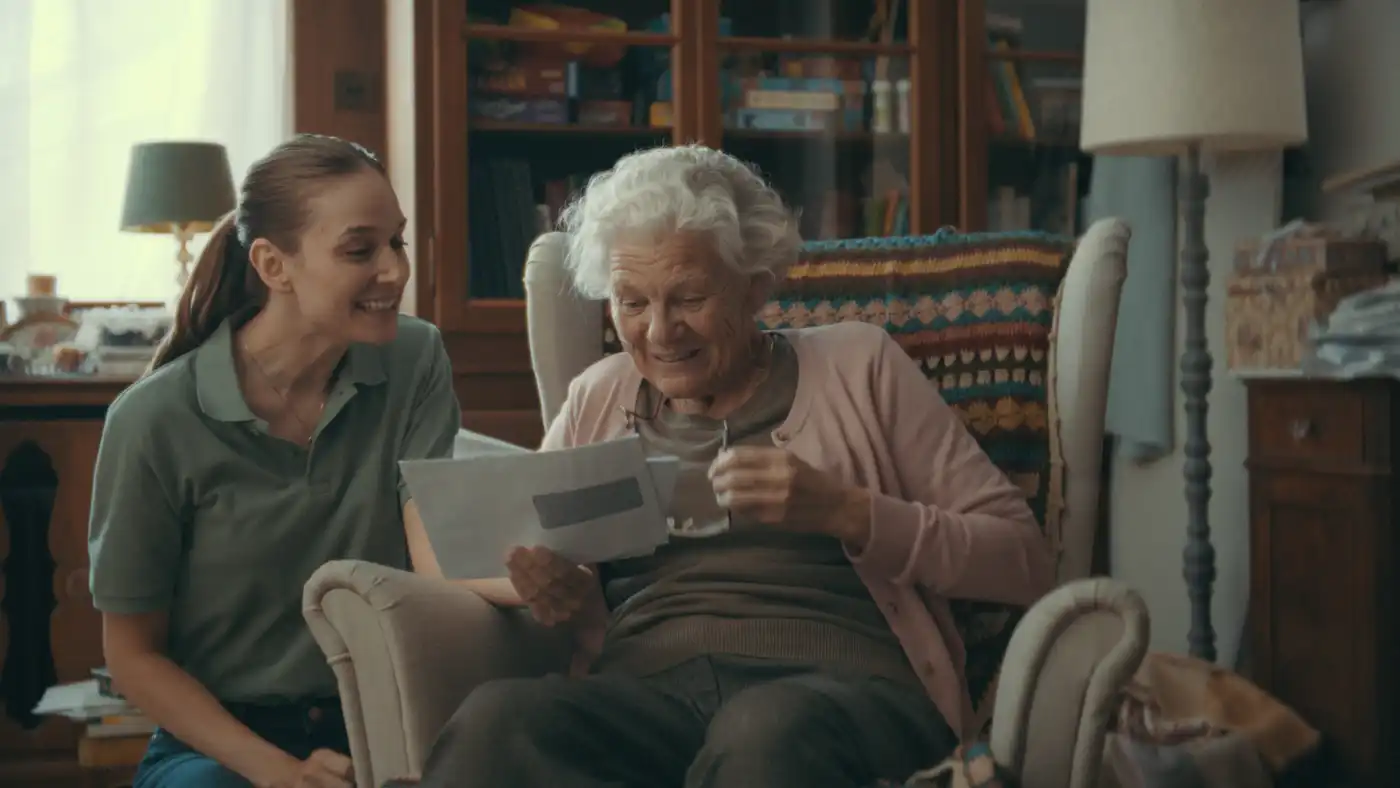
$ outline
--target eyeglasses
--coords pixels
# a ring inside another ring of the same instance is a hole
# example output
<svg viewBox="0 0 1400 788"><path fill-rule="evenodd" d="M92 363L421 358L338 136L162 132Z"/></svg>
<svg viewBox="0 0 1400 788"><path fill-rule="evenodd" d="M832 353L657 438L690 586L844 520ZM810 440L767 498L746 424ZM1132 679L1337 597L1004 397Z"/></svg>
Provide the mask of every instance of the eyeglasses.
<svg viewBox="0 0 1400 788"><path fill-rule="evenodd" d="M647 414L640 413L624 406L618 406L624 416L626 429L640 436L640 423L644 421L651 422L658 418L664 405L664 398L648 394L653 400L649 402L651 413ZM726 418L720 422L720 444L719 451L722 453L730 448L730 424ZM732 510L726 509L726 530L733 530L734 523Z"/></svg>

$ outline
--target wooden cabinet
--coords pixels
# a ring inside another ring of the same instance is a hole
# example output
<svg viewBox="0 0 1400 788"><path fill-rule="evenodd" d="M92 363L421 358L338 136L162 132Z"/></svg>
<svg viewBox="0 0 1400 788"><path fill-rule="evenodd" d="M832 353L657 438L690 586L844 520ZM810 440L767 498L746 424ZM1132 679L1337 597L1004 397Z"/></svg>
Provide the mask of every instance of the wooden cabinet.
<svg viewBox="0 0 1400 788"><path fill-rule="evenodd" d="M1400 384L1384 381L1271 380L1248 383L1251 544L1250 644L1255 680L1324 732L1330 747L1359 786L1389 785L1400 762L1400 687L1394 670L1400 663L1397 542L1397 440L1400 436Z"/></svg>
<svg viewBox="0 0 1400 788"><path fill-rule="evenodd" d="M102 665L100 616L92 607L88 586L87 528L93 471L106 405L126 383L121 381L84 381L0 380L0 582L3 586L0 634L0 786L70 786L107 785L122 772L87 772L79 763L77 749L82 726L62 719L33 717L29 712L49 685L89 678L91 669Z"/></svg>

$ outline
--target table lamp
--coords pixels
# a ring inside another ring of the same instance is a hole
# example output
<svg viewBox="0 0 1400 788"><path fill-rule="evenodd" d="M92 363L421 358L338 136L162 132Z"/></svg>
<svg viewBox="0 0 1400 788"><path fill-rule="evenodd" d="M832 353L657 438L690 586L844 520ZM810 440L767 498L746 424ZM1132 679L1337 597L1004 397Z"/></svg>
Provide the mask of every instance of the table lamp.
<svg viewBox="0 0 1400 788"><path fill-rule="evenodd" d="M1281 150L1307 140L1300 17L1298 0L1087 0L1081 146L1087 152L1103 155L1180 155L1182 238L1180 280L1186 322L1180 373L1187 427L1184 470L1188 515L1184 570L1192 612L1188 640L1191 655L1213 662L1216 657L1215 633L1210 619L1215 563L1208 518L1211 473L1207 415L1213 361L1206 345L1205 312L1209 274L1203 224L1209 185L1200 160L1204 152Z"/></svg>
<svg viewBox="0 0 1400 788"><path fill-rule="evenodd" d="M177 261L179 268L176 281L182 288L188 279L192 257L187 246L195 234L211 230L216 222L235 207L236 202L230 166L225 148L217 143L186 141L162 141L137 144L132 148L121 221L122 231L173 234L178 244Z"/></svg>

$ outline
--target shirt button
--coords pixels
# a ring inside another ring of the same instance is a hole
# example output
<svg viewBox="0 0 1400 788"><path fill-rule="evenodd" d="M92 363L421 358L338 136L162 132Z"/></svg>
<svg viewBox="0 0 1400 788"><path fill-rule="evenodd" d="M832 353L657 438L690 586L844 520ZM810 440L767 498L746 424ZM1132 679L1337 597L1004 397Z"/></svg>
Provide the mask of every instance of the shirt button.
<svg viewBox="0 0 1400 788"><path fill-rule="evenodd" d="M323 713L321 709L317 707L313 707L308 710L307 716L312 723L318 722L322 719Z"/></svg>

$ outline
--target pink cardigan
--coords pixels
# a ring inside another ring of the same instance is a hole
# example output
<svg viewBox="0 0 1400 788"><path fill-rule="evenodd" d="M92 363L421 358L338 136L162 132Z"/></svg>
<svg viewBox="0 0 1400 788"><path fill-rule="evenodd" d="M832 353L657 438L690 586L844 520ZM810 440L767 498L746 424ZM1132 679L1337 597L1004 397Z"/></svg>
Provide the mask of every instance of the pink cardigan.
<svg viewBox="0 0 1400 788"><path fill-rule="evenodd" d="M861 554L847 552L935 703L953 730L967 736L974 714L964 675L965 653L947 599L960 598L1029 606L1053 587L1056 566L1048 541L1043 537L1021 492L997 469L901 347L883 329L861 322L786 332L799 360L799 380L790 416L772 433L773 441L815 467L873 491L871 540ZM642 377L627 354L615 354L601 360L572 380L565 405L544 438L542 449L573 447L617 438L629 434L623 410L633 408ZM600 633L581 633L582 642L601 642Z"/></svg>

